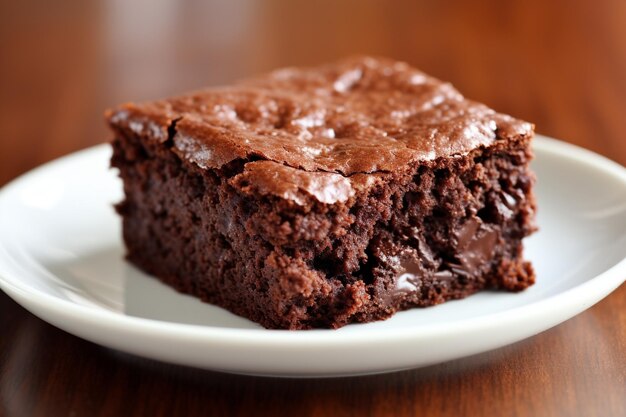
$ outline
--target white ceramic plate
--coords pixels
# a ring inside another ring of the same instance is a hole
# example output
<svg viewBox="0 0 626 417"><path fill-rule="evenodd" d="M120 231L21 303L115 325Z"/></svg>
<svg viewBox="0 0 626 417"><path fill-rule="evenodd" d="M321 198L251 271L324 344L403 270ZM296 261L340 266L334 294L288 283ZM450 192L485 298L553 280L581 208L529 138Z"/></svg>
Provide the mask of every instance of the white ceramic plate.
<svg viewBox="0 0 626 417"><path fill-rule="evenodd" d="M497 348L537 334L589 308L621 284L626 277L626 169L586 150L540 136L535 143L540 232L527 240L527 256L533 261L539 277L536 285L522 293L486 292L435 307L402 312L387 321L348 326L339 330L287 331L266 330L247 320L179 293L138 271L123 260L123 248L120 237L120 223L111 206L122 198L121 183L108 167L109 149L105 144L51 162L19 178L0 191L0 285L6 293L37 316L70 333L105 346L164 361L237 373L285 376L331 376L376 373L429 365Z"/></svg>

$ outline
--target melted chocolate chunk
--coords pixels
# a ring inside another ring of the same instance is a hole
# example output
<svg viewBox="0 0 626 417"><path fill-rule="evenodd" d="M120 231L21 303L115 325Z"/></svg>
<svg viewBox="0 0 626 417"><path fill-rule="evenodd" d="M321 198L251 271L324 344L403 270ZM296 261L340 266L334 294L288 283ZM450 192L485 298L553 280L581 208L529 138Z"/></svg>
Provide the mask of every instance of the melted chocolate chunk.
<svg viewBox="0 0 626 417"><path fill-rule="evenodd" d="M452 271L448 270L441 270L443 271L438 271L433 275L436 280L442 283L444 283L448 284L455 280L455 276Z"/></svg>
<svg viewBox="0 0 626 417"><path fill-rule="evenodd" d="M458 251L457 257L459 264L450 263L449 266L452 271L465 276L473 274L491 257L498 241L499 235L499 231L494 227L484 223L477 217L470 217L455 233Z"/></svg>
<svg viewBox="0 0 626 417"><path fill-rule="evenodd" d="M482 222L476 217L471 217L457 230L455 234L457 241L458 247L462 250L466 248L476 237L476 234L480 227Z"/></svg>
<svg viewBox="0 0 626 417"><path fill-rule="evenodd" d="M396 274L395 287L395 292L411 292L418 291L421 286L422 280L426 274L426 272L423 268L418 258L410 251L405 251L400 255L399 266L399 270Z"/></svg>

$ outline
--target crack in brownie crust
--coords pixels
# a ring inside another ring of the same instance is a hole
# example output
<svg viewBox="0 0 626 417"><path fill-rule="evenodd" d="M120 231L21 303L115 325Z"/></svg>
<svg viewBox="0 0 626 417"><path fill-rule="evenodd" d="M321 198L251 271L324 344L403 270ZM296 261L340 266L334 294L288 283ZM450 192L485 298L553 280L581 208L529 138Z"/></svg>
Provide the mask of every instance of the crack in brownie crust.
<svg viewBox="0 0 626 417"><path fill-rule="evenodd" d="M533 270L522 258L522 239L534 231L533 175L528 168L533 126L466 100L450 86L403 64L383 59L357 58L315 69L288 69L230 87L208 90L173 99L142 104L129 104L107 114L114 133L112 165L120 169L126 197L118 206L129 260L182 292L192 294L271 328L303 329L318 327L339 327L349 323L384 319L399 310L461 298L485 288L523 289L535 282Z"/></svg>

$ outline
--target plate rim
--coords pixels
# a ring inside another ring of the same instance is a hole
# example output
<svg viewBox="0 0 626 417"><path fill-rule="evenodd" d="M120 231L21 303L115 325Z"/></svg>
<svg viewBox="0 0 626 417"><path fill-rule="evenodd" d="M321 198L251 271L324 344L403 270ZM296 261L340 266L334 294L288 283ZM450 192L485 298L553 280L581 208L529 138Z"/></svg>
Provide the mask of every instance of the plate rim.
<svg viewBox="0 0 626 417"><path fill-rule="evenodd" d="M300 331L236 328L170 322L147 318L131 316L105 309L99 309L79 304L55 296L25 284L17 276L21 265L13 265L13 270L3 265L12 258L0 240L0 287L12 298L27 298L30 306L24 306L30 311L31 303L44 310L53 310L58 314L70 314L83 324L135 332L147 336L166 335L182 339L225 344L253 342L257 346L271 347L279 345L283 348L358 345L377 336L383 338L386 343L435 338L454 333L465 333L469 328L476 331L499 327L502 321L511 322L526 317L531 313L548 309L573 309L580 313L598 302L626 280L626 257L603 272L569 289L539 300L498 312L441 324L424 324L394 328L378 328L372 331L351 333L324 329ZM626 168L605 157L578 146L536 134L533 144L534 150L553 154L585 164L617 179L626 185ZM92 153L100 153L108 149L108 144L100 144L70 154L46 163L16 178L0 189L0 210L10 191L45 170ZM555 325L573 316L569 315Z"/></svg>

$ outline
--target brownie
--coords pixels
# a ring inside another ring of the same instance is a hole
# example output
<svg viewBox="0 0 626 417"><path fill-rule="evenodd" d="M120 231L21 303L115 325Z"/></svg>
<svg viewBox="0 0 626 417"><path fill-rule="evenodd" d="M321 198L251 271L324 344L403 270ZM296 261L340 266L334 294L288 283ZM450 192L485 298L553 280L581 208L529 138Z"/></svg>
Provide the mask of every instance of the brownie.
<svg viewBox="0 0 626 417"><path fill-rule="evenodd" d="M179 291L193 295L272 329L336 328L352 323L384 319L403 309L434 305L487 289L523 290L536 280L531 265L523 259L522 239L535 231L534 177L529 168L534 125L491 110L486 106L466 99L453 87L400 62L382 58L356 57L314 68L288 68L229 86L203 90L173 98L138 104L128 103L106 113L114 135L112 165L118 168L124 185L125 199L116 207L123 220L123 235L129 261Z"/></svg>

